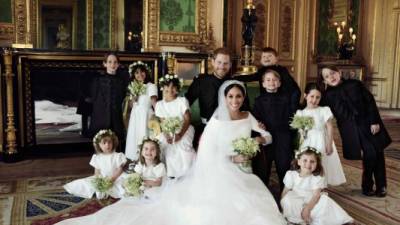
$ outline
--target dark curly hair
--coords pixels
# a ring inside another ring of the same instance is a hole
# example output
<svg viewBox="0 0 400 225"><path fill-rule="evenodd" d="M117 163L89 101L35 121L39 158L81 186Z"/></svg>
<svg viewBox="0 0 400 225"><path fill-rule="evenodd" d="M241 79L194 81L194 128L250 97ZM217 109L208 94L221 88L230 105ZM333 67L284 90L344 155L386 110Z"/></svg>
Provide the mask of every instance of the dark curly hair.
<svg viewBox="0 0 400 225"><path fill-rule="evenodd" d="M139 162L143 165L145 165L145 160L143 156L142 155L143 147L145 143L153 143L156 147L156 156L154 160L154 162L156 165L160 163L161 161L160 154L161 156L161 151L160 146L157 140L156 140L149 138L145 138L139 146Z"/></svg>

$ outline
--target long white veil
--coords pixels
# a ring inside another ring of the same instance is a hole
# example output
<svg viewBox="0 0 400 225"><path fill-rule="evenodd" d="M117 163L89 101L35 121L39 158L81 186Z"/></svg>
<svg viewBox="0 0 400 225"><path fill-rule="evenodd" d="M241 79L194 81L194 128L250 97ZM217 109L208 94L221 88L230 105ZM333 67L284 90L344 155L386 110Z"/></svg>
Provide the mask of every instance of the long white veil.
<svg viewBox="0 0 400 225"><path fill-rule="evenodd" d="M227 121L231 120L229 113L228 108L226 101L225 94L225 89L229 86L233 84L237 84L243 87L244 90L246 90L244 85L243 82L242 82L235 80L227 80L229 81L225 81L220 87L218 93L218 106L213 115L213 117L217 118L218 120Z"/></svg>

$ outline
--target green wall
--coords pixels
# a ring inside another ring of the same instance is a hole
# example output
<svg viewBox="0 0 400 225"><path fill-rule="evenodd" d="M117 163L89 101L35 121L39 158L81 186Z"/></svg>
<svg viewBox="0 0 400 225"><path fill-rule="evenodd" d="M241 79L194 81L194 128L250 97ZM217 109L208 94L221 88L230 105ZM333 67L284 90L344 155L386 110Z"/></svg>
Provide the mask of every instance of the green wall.
<svg viewBox="0 0 400 225"><path fill-rule="evenodd" d="M7 23L12 23L12 14L11 1L13 0L0 0L0 22Z"/></svg>
<svg viewBox="0 0 400 225"><path fill-rule="evenodd" d="M96 0L94 1L93 2L93 45L94 49L103 49L110 48L110 0Z"/></svg>
<svg viewBox="0 0 400 225"><path fill-rule="evenodd" d="M185 1L175 0L160 0L160 31L181 32L195 32L195 26L196 4L196 0L189 0Z"/></svg>
<svg viewBox="0 0 400 225"><path fill-rule="evenodd" d="M86 0L79 0L78 3L77 22L77 49L87 49L87 35L86 37L87 29L86 24L87 20L86 13Z"/></svg>

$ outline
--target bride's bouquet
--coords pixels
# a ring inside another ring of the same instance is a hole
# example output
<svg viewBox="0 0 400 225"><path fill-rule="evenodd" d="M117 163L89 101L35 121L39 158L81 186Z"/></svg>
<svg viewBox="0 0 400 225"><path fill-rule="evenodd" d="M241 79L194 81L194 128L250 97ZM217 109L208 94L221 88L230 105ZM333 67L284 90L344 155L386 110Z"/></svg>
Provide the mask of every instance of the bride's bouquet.
<svg viewBox="0 0 400 225"><path fill-rule="evenodd" d="M309 116L303 116L295 115L292 120L290 124L290 125L292 128L297 130L299 134L299 149L307 137L307 133L314 125L314 121L313 117Z"/></svg>
<svg viewBox="0 0 400 225"><path fill-rule="evenodd" d="M137 99L140 95L142 95L146 93L146 85L143 83L135 80L131 82L130 83L128 86L128 90L130 97L131 101L134 97L135 98Z"/></svg>
<svg viewBox="0 0 400 225"><path fill-rule="evenodd" d="M143 184L143 180L141 176L137 173L132 173L128 175L123 184L123 186L126 192L126 195L136 197L141 196L143 193L145 188Z"/></svg>
<svg viewBox="0 0 400 225"><path fill-rule="evenodd" d="M113 183L110 178L106 177L96 176L92 179L92 184L96 192L100 192L102 195L107 196L107 192L112 188L113 184Z"/></svg>
<svg viewBox="0 0 400 225"><path fill-rule="evenodd" d="M234 152L248 157L251 158L253 157L260 151L259 144L256 140L250 137L241 137L243 138L238 138L234 140L233 139L232 145L233 143ZM252 173L251 164L251 160L248 161L243 163L239 163L239 168L243 171L247 173Z"/></svg>
<svg viewBox="0 0 400 225"><path fill-rule="evenodd" d="M164 119L163 119L160 124L162 132L168 134L166 135L175 136L173 135L177 133L182 129L182 125L183 121L178 117L168 117Z"/></svg>

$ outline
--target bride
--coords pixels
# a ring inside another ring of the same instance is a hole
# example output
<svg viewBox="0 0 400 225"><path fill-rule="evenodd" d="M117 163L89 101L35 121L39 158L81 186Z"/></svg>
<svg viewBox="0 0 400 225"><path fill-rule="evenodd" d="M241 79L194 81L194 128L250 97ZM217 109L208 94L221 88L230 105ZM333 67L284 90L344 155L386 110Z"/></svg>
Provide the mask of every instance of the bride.
<svg viewBox="0 0 400 225"><path fill-rule="evenodd" d="M151 201L128 199L123 199L91 215L61 221L58 225L151 225L249 225L280 225L286 223L278 208L272 195L262 182L255 175L242 172L236 164L248 159L244 156L235 154L232 145L232 141L237 138L250 136L252 130L259 132L261 136L255 138L259 143L266 144L271 142L271 137L269 133L259 128L256 120L250 113L240 111L245 95L245 89L242 83L238 81L225 81L219 90L219 105L204 131L200 142L197 159L192 168L185 177L164 188L158 199Z"/></svg>

